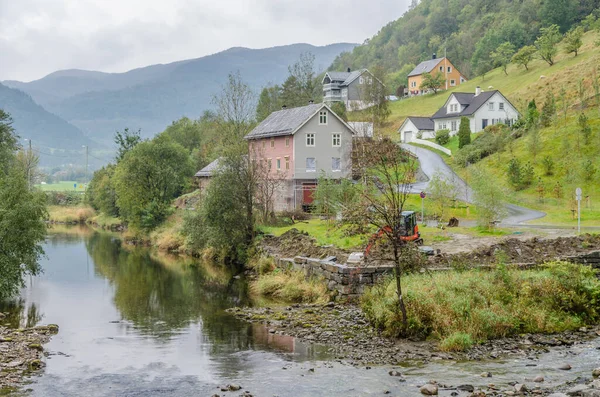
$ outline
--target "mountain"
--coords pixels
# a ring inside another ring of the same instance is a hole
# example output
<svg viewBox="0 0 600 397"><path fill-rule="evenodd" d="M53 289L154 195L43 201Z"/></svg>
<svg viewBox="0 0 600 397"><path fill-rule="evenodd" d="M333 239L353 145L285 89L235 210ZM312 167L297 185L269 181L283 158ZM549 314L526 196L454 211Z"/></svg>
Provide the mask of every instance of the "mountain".
<svg viewBox="0 0 600 397"><path fill-rule="evenodd" d="M214 55L162 65L154 65L129 71L125 73L106 73L76 70L66 70L53 73L41 79L27 83L6 80L6 85L20 89L28 93L40 104L81 129L91 138L107 143L111 141L115 130L127 127L134 129L141 128L143 135L147 137L163 130L171 122L184 116L198 118L204 111L212 108L211 97L219 92L229 73L239 71L245 82L257 92L268 83L279 83L287 77L289 65L293 64L302 53L309 52L315 56L315 69L319 72L324 71L340 53L352 50L356 44L341 43L318 47L307 44L298 44L264 49L232 48Z"/></svg>
<svg viewBox="0 0 600 397"><path fill-rule="evenodd" d="M27 94L19 90L0 84L0 108L10 113L13 119L13 126L21 139L31 139L34 145L49 148L74 149L78 150L84 145L88 145L93 144L91 140L83 134L81 130L56 115L49 112L39 105Z"/></svg>
<svg viewBox="0 0 600 397"><path fill-rule="evenodd" d="M496 1L482 0L421 0L418 4L398 19L385 26L373 37L349 53L340 55L332 66L332 70L344 70L348 67L355 68L372 68L377 65L385 72L387 87L394 91L400 85L406 86L406 75L420 62L430 59L434 53L440 57L445 54L466 77L471 78L491 69L495 66L490 55L501 43L510 42L517 49L534 42L541 28L556 23L564 32L593 12L598 12L598 0L500 0Z"/></svg>

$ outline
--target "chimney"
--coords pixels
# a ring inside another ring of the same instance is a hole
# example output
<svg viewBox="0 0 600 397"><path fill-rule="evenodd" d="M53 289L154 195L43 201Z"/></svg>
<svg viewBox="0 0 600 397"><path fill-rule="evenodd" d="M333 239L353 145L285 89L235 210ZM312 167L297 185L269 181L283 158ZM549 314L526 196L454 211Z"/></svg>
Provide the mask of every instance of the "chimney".
<svg viewBox="0 0 600 397"><path fill-rule="evenodd" d="M309 105L314 104L314 102L311 98L308 102Z"/></svg>
<svg viewBox="0 0 600 397"><path fill-rule="evenodd" d="M475 92L475 97L481 94L481 90L480 86L477 86Z"/></svg>
<svg viewBox="0 0 600 397"><path fill-rule="evenodd" d="M437 58L436 53L433 53L432 58L434 60Z"/></svg>
<svg viewBox="0 0 600 397"><path fill-rule="evenodd" d="M348 67L347 70L348 74L349 73L351 72L351 68Z"/></svg>
<svg viewBox="0 0 600 397"><path fill-rule="evenodd" d="M281 109L283 110L287 109L287 107L284 103L284 105L282 105Z"/></svg>

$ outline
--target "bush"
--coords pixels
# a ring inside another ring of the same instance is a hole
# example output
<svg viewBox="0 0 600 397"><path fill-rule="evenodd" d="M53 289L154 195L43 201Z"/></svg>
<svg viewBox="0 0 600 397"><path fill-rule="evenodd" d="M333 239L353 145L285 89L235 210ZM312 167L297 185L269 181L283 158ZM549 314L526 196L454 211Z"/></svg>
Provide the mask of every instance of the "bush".
<svg viewBox="0 0 600 397"><path fill-rule="evenodd" d="M409 321L408 334L419 337L439 339L443 349L452 350L468 348L471 343L479 343L490 339L506 337L523 333L543 333L560 332L594 324L600 319L600 283L594 270L587 266L565 262L552 262L532 270L521 270L505 265L499 265L493 270L469 270L461 272L437 272L432 275L412 274L404 278L405 299ZM399 335L402 327L398 310L395 280L391 277L366 291L361 302L364 313L375 327L391 337Z"/></svg>
<svg viewBox="0 0 600 397"><path fill-rule="evenodd" d="M275 262L273 258L264 256L259 256L251 259L248 263L247 267L255 271L257 274L262 275L272 272L275 268Z"/></svg>
<svg viewBox="0 0 600 397"><path fill-rule="evenodd" d="M324 281L313 277L306 281L303 271L283 271L277 268L274 272L260 276L257 280L252 283L250 287L252 292L257 294L291 303L326 303L329 299L329 295Z"/></svg>
<svg viewBox="0 0 600 397"><path fill-rule="evenodd" d="M83 202L84 195L80 192L45 192L47 199L47 205L68 206L77 206Z"/></svg>
<svg viewBox="0 0 600 397"><path fill-rule="evenodd" d="M449 142L450 138L450 130L446 129L441 129L443 130L439 130L436 132L435 141L440 145L445 145Z"/></svg>
<svg viewBox="0 0 600 397"><path fill-rule="evenodd" d="M455 160L458 165L464 166L468 163L473 164L497 152L503 151L510 139L510 130L505 125L495 125L493 126L489 126L470 144L461 148L455 155Z"/></svg>
<svg viewBox="0 0 600 397"><path fill-rule="evenodd" d="M471 135L470 122L468 118L463 116L464 117L461 117L459 129L458 133L459 141L459 149L471 144Z"/></svg>

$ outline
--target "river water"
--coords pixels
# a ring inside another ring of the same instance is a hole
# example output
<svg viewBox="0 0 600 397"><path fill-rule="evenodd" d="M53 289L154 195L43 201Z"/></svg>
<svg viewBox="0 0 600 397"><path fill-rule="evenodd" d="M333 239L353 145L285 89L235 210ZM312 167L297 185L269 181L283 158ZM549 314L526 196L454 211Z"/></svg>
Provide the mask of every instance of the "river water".
<svg viewBox="0 0 600 397"><path fill-rule="evenodd" d="M406 383L387 374L391 367L358 368L328 360L327 346L307 345L288 337L269 334L263 327L240 322L223 311L228 307L251 304L246 283L219 267L191 260L161 255L146 249L124 247L115 235L100 233L83 228L51 232L45 245L46 257L42 262L44 274L31 279L18 301L0 305L0 311L10 311L9 321L13 327L57 323L61 330L45 348L49 355L43 375L32 378L26 394L36 396L208 396L215 394L237 397L243 391L222 393L217 386L233 383L239 384L256 396L354 396L381 395L388 390L392 396L418 396L418 387L432 378L444 384L505 385L511 381L523 382L540 374L546 377L545 386L562 383L580 375L588 377L594 367L600 366L600 339L574 348L558 348L537 357L480 363L407 363L400 371L405 375ZM573 370L567 373L556 369L563 362L571 363ZM485 371L493 372L493 378L481 378L479 374ZM450 389L439 394L451 395Z"/></svg>

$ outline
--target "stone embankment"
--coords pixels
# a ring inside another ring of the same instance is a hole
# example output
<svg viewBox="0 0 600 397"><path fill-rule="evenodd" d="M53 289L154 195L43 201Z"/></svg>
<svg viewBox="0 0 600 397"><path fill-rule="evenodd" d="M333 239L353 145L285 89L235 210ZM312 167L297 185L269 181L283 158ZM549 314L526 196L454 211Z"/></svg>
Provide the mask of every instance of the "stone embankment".
<svg viewBox="0 0 600 397"><path fill-rule="evenodd" d="M41 369L45 366L43 359L44 351L43 345L49 341L53 335L57 333L59 329L57 325L49 325L30 328L20 329L13 329L0 326L0 396L4 392L18 388L22 384L25 377L32 374ZM6 315L0 312L0 323Z"/></svg>

